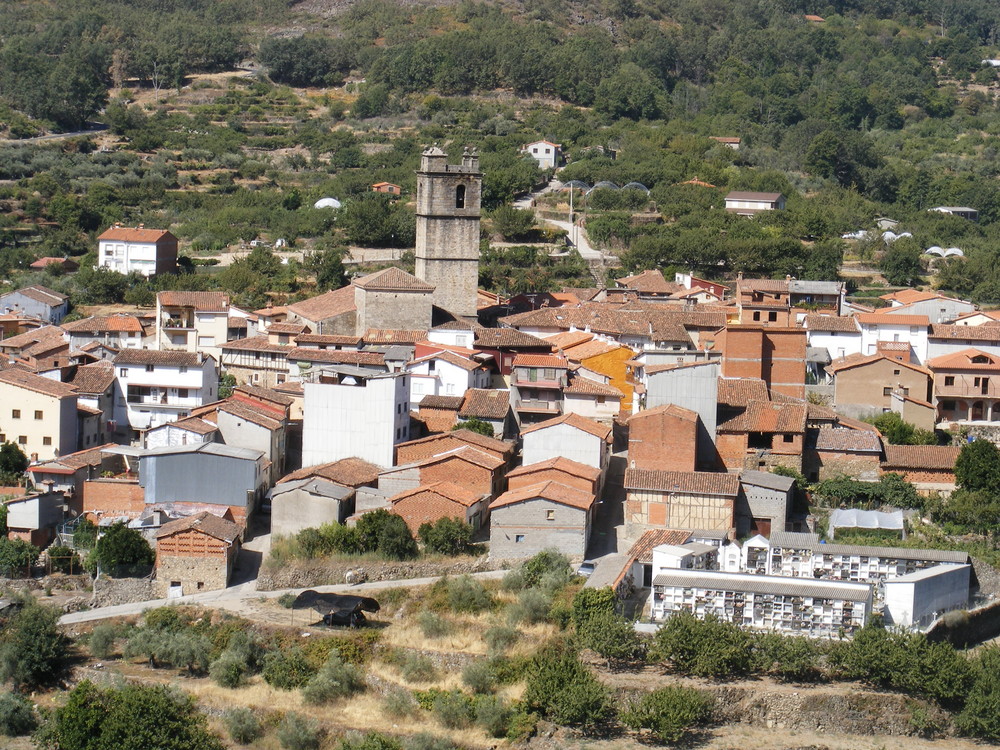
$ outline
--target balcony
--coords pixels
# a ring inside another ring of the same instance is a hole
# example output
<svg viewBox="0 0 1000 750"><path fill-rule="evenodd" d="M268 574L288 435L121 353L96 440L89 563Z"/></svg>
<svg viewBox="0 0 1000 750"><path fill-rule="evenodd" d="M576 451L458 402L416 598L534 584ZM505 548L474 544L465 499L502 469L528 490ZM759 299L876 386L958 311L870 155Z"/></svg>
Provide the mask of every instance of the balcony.
<svg viewBox="0 0 1000 750"><path fill-rule="evenodd" d="M557 401L550 401L538 399L517 400L514 407L516 411L521 412L541 414L556 415L561 414L561 403Z"/></svg>
<svg viewBox="0 0 1000 750"><path fill-rule="evenodd" d="M566 386L565 375L552 379L547 379L541 378L533 380L523 374L519 374L515 369L511 376L511 384L523 386L531 388L552 389L556 389L560 390Z"/></svg>

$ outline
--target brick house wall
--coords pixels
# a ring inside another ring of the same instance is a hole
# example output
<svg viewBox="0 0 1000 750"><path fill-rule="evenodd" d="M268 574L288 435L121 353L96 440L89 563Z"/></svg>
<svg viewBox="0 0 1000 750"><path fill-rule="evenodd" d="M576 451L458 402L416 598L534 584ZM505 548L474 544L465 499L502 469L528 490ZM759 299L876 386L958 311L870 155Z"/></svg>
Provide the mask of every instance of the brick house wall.
<svg viewBox="0 0 1000 750"><path fill-rule="evenodd" d="M471 522L474 515L481 509L482 503L476 503L468 509L459 503L447 499L430 490L416 493L392 503L392 511L403 518L412 533L416 534L420 526L424 523L433 523L442 518L447 517L462 521Z"/></svg>
<svg viewBox="0 0 1000 750"><path fill-rule="evenodd" d="M495 475L489 470L458 458L452 458L420 468L420 484L432 484L438 482L450 482L478 494L489 494L494 497L500 488L500 474Z"/></svg>
<svg viewBox="0 0 1000 750"><path fill-rule="evenodd" d="M683 471L694 471L696 464L698 425L698 419L684 419L668 412L659 412L647 415L640 411L629 420L629 433L628 460L630 468L658 470Z"/></svg>
<svg viewBox="0 0 1000 750"><path fill-rule="evenodd" d="M86 480L83 484L82 513L92 520L96 520L99 516L125 516L132 519L139 517L145 509L144 490L136 480L108 479Z"/></svg>
<svg viewBox="0 0 1000 750"><path fill-rule="evenodd" d="M782 328L739 325L729 325L720 338L723 353L722 374L727 377L759 378L764 380L770 390L797 398L805 398L806 330L797 328Z"/></svg>
<svg viewBox="0 0 1000 750"><path fill-rule="evenodd" d="M237 543L230 545L198 530L186 530L157 540L156 575L156 589L161 598L166 596L171 584L179 582L185 595L199 591L224 589L227 585L239 548Z"/></svg>

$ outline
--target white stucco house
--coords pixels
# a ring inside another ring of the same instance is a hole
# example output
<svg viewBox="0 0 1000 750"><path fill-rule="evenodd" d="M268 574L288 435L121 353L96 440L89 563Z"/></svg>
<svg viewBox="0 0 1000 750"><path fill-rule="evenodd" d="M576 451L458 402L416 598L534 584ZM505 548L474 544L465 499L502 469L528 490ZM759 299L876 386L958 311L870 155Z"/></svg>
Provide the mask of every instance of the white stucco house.
<svg viewBox="0 0 1000 750"><path fill-rule="evenodd" d="M410 402L418 405L426 395L462 397L469 388L488 388L491 376L489 368L481 362L445 350L415 359L406 366L406 370L410 375Z"/></svg>
<svg viewBox="0 0 1000 750"><path fill-rule="evenodd" d="M176 270L178 250L178 239L167 230L147 229L142 225L132 228L115 225L98 237L98 267L103 267L124 274L135 272L147 277L162 273L170 273Z"/></svg>
<svg viewBox="0 0 1000 750"><path fill-rule="evenodd" d="M523 465L529 465L559 457L567 458L605 471L609 461L612 429L610 425L600 423L575 414L570 413L522 429L522 457Z"/></svg>
<svg viewBox="0 0 1000 750"><path fill-rule="evenodd" d="M522 147L521 153L531 155L538 163L540 168L545 169L552 169L559 165L561 158L561 144L557 144L552 142L542 140L540 141L529 143Z"/></svg>
<svg viewBox="0 0 1000 750"><path fill-rule="evenodd" d="M125 398L128 419L131 429L141 431L189 416L192 410L218 399L218 376L215 358L198 353L133 349L124 349L116 355L113 362L120 389Z"/></svg>

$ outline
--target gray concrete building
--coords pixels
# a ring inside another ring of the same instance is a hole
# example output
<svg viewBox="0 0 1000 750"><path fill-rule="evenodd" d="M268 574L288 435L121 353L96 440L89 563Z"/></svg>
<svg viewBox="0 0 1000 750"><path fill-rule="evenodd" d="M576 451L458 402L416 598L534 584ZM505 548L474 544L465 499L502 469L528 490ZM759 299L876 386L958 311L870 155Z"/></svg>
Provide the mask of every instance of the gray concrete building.
<svg viewBox="0 0 1000 750"><path fill-rule="evenodd" d="M571 558L582 559L585 554L595 510L593 494L551 480L508 491L496 499L490 506L490 558L501 560L528 558L547 548L555 548Z"/></svg>
<svg viewBox="0 0 1000 750"><path fill-rule="evenodd" d="M745 502L738 505L736 513L736 526L738 534L761 534L768 537L773 531L784 532L789 508L793 500L795 479L767 472L752 470L744 470L739 476Z"/></svg>
<svg viewBox="0 0 1000 750"><path fill-rule="evenodd" d="M715 441L717 418L719 363L714 361L677 365L650 365L645 368L646 384L645 408L649 409L670 404L674 404L696 412L700 419L697 441L697 454L705 458L715 455Z"/></svg>
<svg viewBox="0 0 1000 750"><path fill-rule="evenodd" d="M268 494L271 504L271 532L276 535L293 535L306 528L314 528L329 522L344 523L354 510L355 489L317 478L306 478L300 480L284 482L274 487Z"/></svg>

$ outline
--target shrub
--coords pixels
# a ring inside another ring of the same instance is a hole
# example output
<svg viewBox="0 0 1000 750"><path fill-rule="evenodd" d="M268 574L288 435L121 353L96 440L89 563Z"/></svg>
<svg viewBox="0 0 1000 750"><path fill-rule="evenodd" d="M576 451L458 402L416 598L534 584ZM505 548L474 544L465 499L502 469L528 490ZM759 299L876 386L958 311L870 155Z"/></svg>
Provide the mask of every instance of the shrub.
<svg viewBox="0 0 1000 750"><path fill-rule="evenodd" d="M433 705L433 712L438 721L445 727L451 729L459 729L469 726L473 718L473 711L471 702L468 697L458 690L444 693L436 698Z"/></svg>
<svg viewBox="0 0 1000 750"><path fill-rule="evenodd" d="M219 685L226 688L237 688L244 683L250 670L247 656L234 649L227 649L210 665L209 672L212 679Z"/></svg>
<svg viewBox="0 0 1000 750"><path fill-rule="evenodd" d="M556 549L550 548L542 551L526 561L520 566L525 586L530 587L538 585L546 574L554 573L571 574L571 568L568 558Z"/></svg>
<svg viewBox="0 0 1000 750"><path fill-rule="evenodd" d="M238 707L224 712L222 718L228 732L233 741L244 745L252 743L262 735L262 727L260 721L251 709L244 707Z"/></svg>
<svg viewBox="0 0 1000 750"><path fill-rule="evenodd" d="M521 632L515 628L503 625L496 625L486 630L483 635L485 641L490 652L504 652L515 644L521 637Z"/></svg>
<svg viewBox="0 0 1000 750"><path fill-rule="evenodd" d="M291 648L273 651L269 652L264 660L263 677L269 685L282 690L291 690L303 686L313 675L316 671L309 664L300 648L295 646Z"/></svg>
<svg viewBox="0 0 1000 750"><path fill-rule="evenodd" d="M191 674L202 673L208 671L211 645L207 638L192 632L182 631L169 634L162 644L162 651L157 654L158 659L177 668L182 668Z"/></svg>
<svg viewBox="0 0 1000 750"><path fill-rule="evenodd" d="M806 637L783 636L776 633L759 633L753 635L754 645L754 671L767 673L786 681L801 681L815 679L820 675L820 662L821 648L817 643Z"/></svg>
<svg viewBox="0 0 1000 750"><path fill-rule="evenodd" d="M499 738L506 736L511 723L512 710L502 698L494 696L483 696L475 703L475 723L492 737Z"/></svg>
<svg viewBox="0 0 1000 750"><path fill-rule="evenodd" d="M481 694L489 693L493 691L494 681L493 671L490 664L485 661L474 661L467 665L462 672L462 680L474 693Z"/></svg>
<svg viewBox="0 0 1000 750"><path fill-rule="evenodd" d="M183 616L181 612L177 607L169 606L165 606L150 610L146 610L143 614L144 623L146 627L153 630L166 631L176 631L184 628L187 624L187 618Z"/></svg>
<svg viewBox="0 0 1000 750"><path fill-rule="evenodd" d="M15 578L24 577L30 574L30 568L36 563L39 556L39 549L25 540L15 538L11 539L4 537L0 539L0 575Z"/></svg>
<svg viewBox="0 0 1000 750"><path fill-rule="evenodd" d="M83 567L79 556L73 549L63 546L50 546L47 552L51 565L52 571L67 574L74 574L83 572Z"/></svg>
<svg viewBox="0 0 1000 750"><path fill-rule="evenodd" d="M296 595L290 592L288 592L283 594L277 598L277 603L282 607L287 609L291 609L296 599Z"/></svg>
<svg viewBox="0 0 1000 750"><path fill-rule="evenodd" d="M661 742L673 744L681 740L690 727L704 721L710 716L714 699L697 690L683 687L672 686L654 691L644 696L620 716L622 723L634 729L650 729Z"/></svg>
<svg viewBox="0 0 1000 750"><path fill-rule="evenodd" d="M15 689L37 687L54 682L62 675L67 665L70 643L58 628L59 611L41 606L32 601L13 617L7 626L0 641L0 682L10 680Z"/></svg>
<svg viewBox="0 0 1000 750"><path fill-rule="evenodd" d="M29 734L36 728L37 722L33 704L26 697L10 692L0 693L0 735L11 737L21 736Z"/></svg>
<svg viewBox="0 0 1000 750"><path fill-rule="evenodd" d="M446 737L439 737L426 732L421 732L407 739L403 746L405 750L455 750L457 746Z"/></svg>
<svg viewBox="0 0 1000 750"><path fill-rule="evenodd" d="M639 658L643 655L644 649L632 622L612 612L605 611L590 616L579 629L579 638L582 645L593 650L609 662Z"/></svg>
<svg viewBox="0 0 1000 750"><path fill-rule="evenodd" d="M316 721L293 712L289 712L277 727L276 735L282 747L286 750L319 750L321 738L321 731Z"/></svg>
<svg viewBox="0 0 1000 750"><path fill-rule="evenodd" d="M398 740L378 732L370 732L363 734L352 732L342 739L338 746L338 750L402 750L402 746Z"/></svg>
<svg viewBox="0 0 1000 750"><path fill-rule="evenodd" d="M426 610L422 610L417 617L417 622L424 636L430 638L439 638L449 635L453 630L453 624L443 617L436 613Z"/></svg>
<svg viewBox="0 0 1000 750"><path fill-rule="evenodd" d="M724 621L713 615L709 615L703 620L688 612L681 612L672 616L657 632L651 652L652 659L669 661L681 672L704 677L716 677L747 672L750 666L750 636L735 625Z"/></svg>
<svg viewBox="0 0 1000 750"><path fill-rule="evenodd" d="M412 716L416 714L419 708L418 704L411 692L401 687L393 687L388 690L383 700L383 707L386 714L391 717L396 718L402 718Z"/></svg>
<svg viewBox="0 0 1000 750"><path fill-rule="evenodd" d="M607 719L612 713L607 690L580 661L576 653L566 643L558 642L542 647L532 660L523 700L528 709L558 724L568 726L593 726Z"/></svg>
<svg viewBox="0 0 1000 750"><path fill-rule="evenodd" d="M87 641L87 645L90 652L93 657L99 659L107 659L112 655L118 634L118 627L108 624L100 624L94 628Z"/></svg>
<svg viewBox="0 0 1000 750"><path fill-rule="evenodd" d="M609 586L601 588L583 588L574 595L572 606L572 620L577 629L592 616L604 613L614 613L615 609L616 599L614 592Z"/></svg>
<svg viewBox="0 0 1000 750"><path fill-rule="evenodd" d="M454 556L464 554L471 550L472 528L468 523L448 517L442 517L433 524L427 523L422 524L418 530L418 536L425 546L428 552Z"/></svg>
<svg viewBox="0 0 1000 750"><path fill-rule="evenodd" d="M353 665L344 662L337 652L333 652L323 666L303 688L303 696L306 702L314 705L331 702L336 699L348 697L365 689L365 682L363 674Z"/></svg>
<svg viewBox="0 0 1000 750"><path fill-rule="evenodd" d="M517 602L508 607L508 621L512 624L523 623L528 625L544 621L548 618L552 603L551 597L541 590L535 589L526 589L519 594Z"/></svg>
<svg viewBox="0 0 1000 750"><path fill-rule="evenodd" d="M427 657L423 655L414 653L409 653L404 658L400 669L403 679L409 682L433 682L437 677L437 670L431 660Z"/></svg>
<svg viewBox="0 0 1000 750"><path fill-rule="evenodd" d="M140 572L145 573L147 568L155 562L155 553L139 531L130 528L120 522L112 525L100 536L91 555L105 574L113 576L130 575Z"/></svg>
<svg viewBox="0 0 1000 750"><path fill-rule="evenodd" d="M971 665L974 678L974 683L967 697L964 709L956 718L955 725L962 733L992 741L1000 740L1000 648L991 646L981 650Z"/></svg>
<svg viewBox="0 0 1000 750"><path fill-rule="evenodd" d="M482 583L468 575L464 575L457 578L449 580L447 585L448 601L449 607L456 612L465 612L476 613L489 609L493 604L492 596Z"/></svg>

